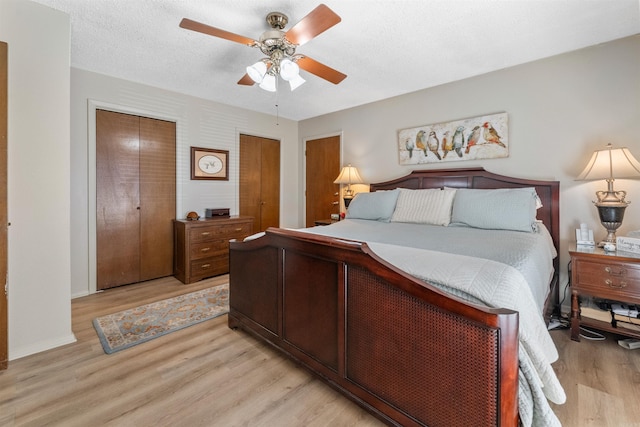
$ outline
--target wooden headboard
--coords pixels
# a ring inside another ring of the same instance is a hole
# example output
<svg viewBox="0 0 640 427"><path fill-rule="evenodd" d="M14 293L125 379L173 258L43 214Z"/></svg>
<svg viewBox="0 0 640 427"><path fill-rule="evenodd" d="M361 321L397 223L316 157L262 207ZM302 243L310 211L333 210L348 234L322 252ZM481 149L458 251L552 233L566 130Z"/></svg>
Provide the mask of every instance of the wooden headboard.
<svg viewBox="0 0 640 427"><path fill-rule="evenodd" d="M480 168L461 169L419 170L397 179L370 185L370 191L387 190L397 188L418 189L441 188L445 187L458 188L489 189L504 188L535 187L536 191L544 206L537 211L537 219L543 222L551 234L555 248L560 254L559 243L560 226L559 219L559 181L545 181L524 179L509 177L492 173ZM557 276L559 264L559 256L554 259L554 266Z"/></svg>

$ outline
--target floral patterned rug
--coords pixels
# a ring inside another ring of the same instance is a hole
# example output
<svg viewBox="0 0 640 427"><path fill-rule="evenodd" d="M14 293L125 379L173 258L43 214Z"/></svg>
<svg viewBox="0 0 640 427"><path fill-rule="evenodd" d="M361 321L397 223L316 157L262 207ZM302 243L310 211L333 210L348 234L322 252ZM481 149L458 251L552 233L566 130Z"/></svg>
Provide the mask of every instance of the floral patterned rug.
<svg viewBox="0 0 640 427"><path fill-rule="evenodd" d="M110 354L207 320L228 313L228 285L224 284L152 303L94 319L93 324L99 337L105 353Z"/></svg>

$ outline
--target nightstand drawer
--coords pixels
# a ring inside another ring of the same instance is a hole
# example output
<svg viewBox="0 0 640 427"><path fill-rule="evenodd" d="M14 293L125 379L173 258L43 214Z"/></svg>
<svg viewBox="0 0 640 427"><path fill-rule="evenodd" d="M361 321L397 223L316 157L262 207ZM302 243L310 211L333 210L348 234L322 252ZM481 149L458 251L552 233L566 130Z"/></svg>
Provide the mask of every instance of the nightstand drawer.
<svg viewBox="0 0 640 427"><path fill-rule="evenodd" d="M608 293L612 291L622 297L626 296L634 298L640 298L640 267L629 263L618 263L613 261L587 260L578 259L573 267L576 271L577 279L575 285L586 292L592 292L600 294L604 291Z"/></svg>

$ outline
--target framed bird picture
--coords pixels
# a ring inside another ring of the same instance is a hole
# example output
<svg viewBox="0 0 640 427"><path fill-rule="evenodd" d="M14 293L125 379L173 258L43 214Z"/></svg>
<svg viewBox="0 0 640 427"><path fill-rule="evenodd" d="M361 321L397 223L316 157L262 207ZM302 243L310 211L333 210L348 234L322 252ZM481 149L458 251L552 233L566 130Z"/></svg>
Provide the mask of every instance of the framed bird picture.
<svg viewBox="0 0 640 427"><path fill-rule="evenodd" d="M494 114L404 129L398 132L398 148L400 165L412 165L430 163L439 163L468 160L488 159L508 157L509 153L508 126L508 116L506 112Z"/></svg>
<svg viewBox="0 0 640 427"><path fill-rule="evenodd" d="M191 147L191 180L229 180L229 152L225 150L221 150L196 147Z"/></svg>

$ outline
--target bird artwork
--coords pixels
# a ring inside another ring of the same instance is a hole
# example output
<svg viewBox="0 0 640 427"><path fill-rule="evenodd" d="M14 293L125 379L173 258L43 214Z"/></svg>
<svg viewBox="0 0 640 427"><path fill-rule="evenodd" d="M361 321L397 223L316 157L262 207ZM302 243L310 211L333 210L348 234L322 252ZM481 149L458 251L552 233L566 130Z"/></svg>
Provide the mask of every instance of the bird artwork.
<svg viewBox="0 0 640 427"><path fill-rule="evenodd" d="M443 152L443 157L442 155L443 160L447 156L448 152L453 150L453 146L452 141L449 136L450 132L449 131L445 131L442 137L441 147Z"/></svg>
<svg viewBox="0 0 640 427"><path fill-rule="evenodd" d="M464 143L464 126L458 126L456 129L452 138L452 142L453 150L457 153L459 157L462 157L463 155L462 151Z"/></svg>
<svg viewBox="0 0 640 427"><path fill-rule="evenodd" d="M471 147L475 146L478 141L480 137L481 130L480 126L475 126L469 136L467 140L467 145L465 150L465 154L469 154Z"/></svg>
<svg viewBox="0 0 640 427"><path fill-rule="evenodd" d="M426 136L426 132L423 130L421 130L417 133L416 138L416 147L424 151L425 157L427 156Z"/></svg>
<svg viewBox="0 0 640 427"><path fill-rule="evenodd" d="M484 130L483 135L486 142L490 143L494 143L499 145L502 147L506 148L505 144L501 142L501 137L489 122L485 122L483 125Z"/></svg>
<svg viewBox="0 0 640 427"><path fill-rule="evenodd" d="M440 143L439 139L438 139L436 134L435 131L430 131L429 136L427 142L427 146L430 151L439 159L437 160L442 160L442 159L438 151Z"/></svg>
<svg viewBox="0 0 640 427"><path fill-rule="evenodd" d="M413 142L410 138L407 138L405 141L405 146L409 153L409 158L412 158L412 153L415 146Z"/></svg>

